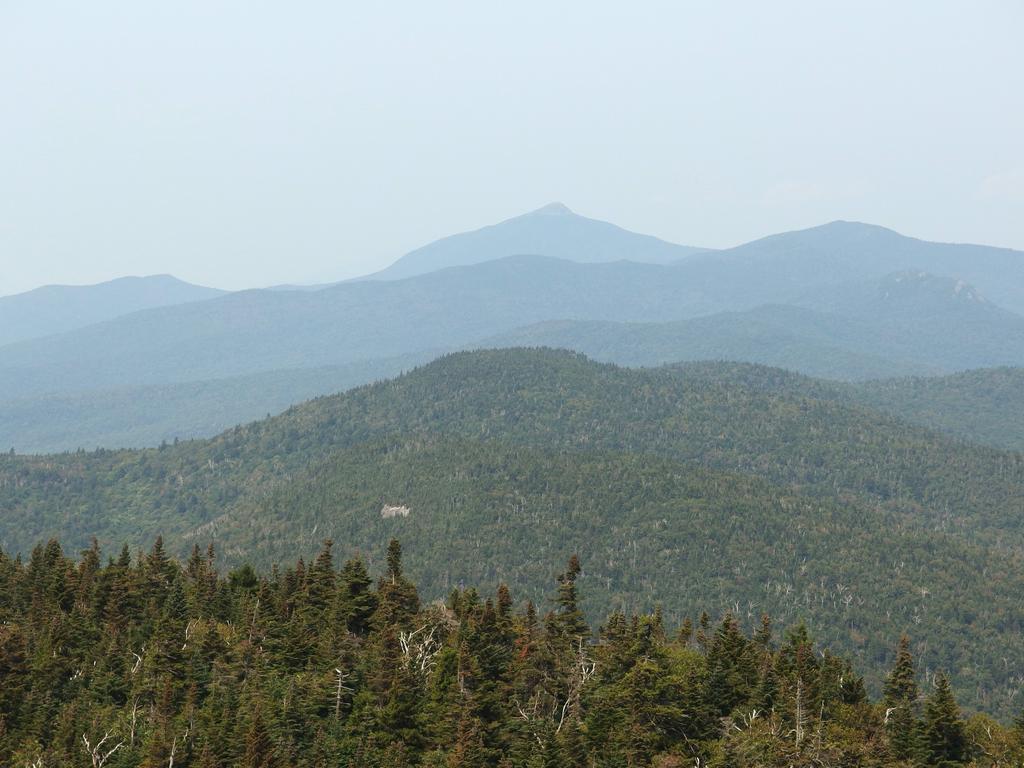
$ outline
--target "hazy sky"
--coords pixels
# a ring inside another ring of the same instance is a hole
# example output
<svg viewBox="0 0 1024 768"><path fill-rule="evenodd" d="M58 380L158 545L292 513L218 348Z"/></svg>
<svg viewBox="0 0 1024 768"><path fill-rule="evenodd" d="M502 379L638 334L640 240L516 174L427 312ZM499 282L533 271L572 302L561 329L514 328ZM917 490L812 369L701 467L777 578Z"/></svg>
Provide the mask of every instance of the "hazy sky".
<svg viewBox="0 0 1024 768"><path fill-rule="evenodd" d="M54 282L94 282L125 274L173 273L184 279L229 288L338 279L376 269L419 244L560 200L581 213L685 244L727 246L773 232L844 218L875 222L920 237L1024 247L1024 4L1018 0L945 2L663 2L368 3L181 0L166 3L0 0L0 295Z"/></svg>

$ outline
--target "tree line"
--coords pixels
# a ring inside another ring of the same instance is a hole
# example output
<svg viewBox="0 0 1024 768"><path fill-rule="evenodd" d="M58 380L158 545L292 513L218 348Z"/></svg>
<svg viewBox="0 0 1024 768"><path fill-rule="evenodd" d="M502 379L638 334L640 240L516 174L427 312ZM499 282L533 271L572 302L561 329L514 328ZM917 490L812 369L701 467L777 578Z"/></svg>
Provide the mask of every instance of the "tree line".
<svg viewBox="0 0 1024 768"><path fill-rule="evenodd" d="M579 590L587 575L575 555L554 583L548 609L518 601L504 584L487 596L472 587L455 588L446 600L425 605L403 569L401 544L391 540L380 577L373 579L363 559L355 556L336 568L329 540L311 562L260 574L247 565L219 574L214 549L196 549L184 564L168 556L159 538L146 555L127 549L104 563L97 545L71 560L55 540L35 548L27 562L0 553L0 764L10 766L258 768L316 766L555 768L821 766L1013 766L1024 762L1024 719L1004 725L984 715L964 717L944 673L916 670L908 639L901 641L881 699L872 701L851 662L816 646L803 624L778 635L767 615L748 633L735 616L696 616L670 628L660 608L645 614L612 613L595 632L580 609Z"/></svg>

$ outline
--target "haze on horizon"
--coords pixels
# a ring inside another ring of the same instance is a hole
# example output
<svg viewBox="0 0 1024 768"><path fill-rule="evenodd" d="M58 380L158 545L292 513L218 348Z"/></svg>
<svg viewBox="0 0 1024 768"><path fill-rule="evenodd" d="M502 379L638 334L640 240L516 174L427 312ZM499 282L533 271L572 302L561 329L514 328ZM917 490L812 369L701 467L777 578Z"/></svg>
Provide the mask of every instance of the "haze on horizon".
<svg viewBox="0 0 1024 768"><path fill-rule="evenodd" d="M359 7L322 3L296 7L236 0L214 4L185 0L176 4L10 2L0 9L0 276L0 296L51 283L91 283L129 274L171 273L193 282L230 289L334 280L375 271L420 244L561 200L579 213L682 244L718 247L841 218L871 222L930 240L986 243L1024 249L1024 50L1019 43L1024 7L1015 2L865 2L843 8L813 2L696 4L526 3L500 9L454 3Z"/></svg>

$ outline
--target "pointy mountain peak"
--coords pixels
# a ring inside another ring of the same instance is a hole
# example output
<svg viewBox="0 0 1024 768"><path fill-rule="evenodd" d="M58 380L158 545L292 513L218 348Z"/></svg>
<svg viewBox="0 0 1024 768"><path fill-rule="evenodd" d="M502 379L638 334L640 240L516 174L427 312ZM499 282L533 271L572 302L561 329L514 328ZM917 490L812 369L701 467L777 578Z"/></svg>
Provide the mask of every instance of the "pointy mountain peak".
<svg viewBox="0 0 1024 768"><path fill-rule="evenodd" d="M532 212L532 215L575 215L573 211L563 203L555 201L557 202L552 202Z"/></svg>
<svg viewBox="0 0 1024 768"><path fill-rule="evenodd" d="M455 234L430 243L406 254L389 267L369 277L376 280L402 279L455 266L468 266L520 254L534 254L581 263L602 263L627 260L644 263L663 264L672 263L702 249L666 242L655 237L626 230L611 223L577 214L560 202L552 202L536 210L470 231Z"/></svg>

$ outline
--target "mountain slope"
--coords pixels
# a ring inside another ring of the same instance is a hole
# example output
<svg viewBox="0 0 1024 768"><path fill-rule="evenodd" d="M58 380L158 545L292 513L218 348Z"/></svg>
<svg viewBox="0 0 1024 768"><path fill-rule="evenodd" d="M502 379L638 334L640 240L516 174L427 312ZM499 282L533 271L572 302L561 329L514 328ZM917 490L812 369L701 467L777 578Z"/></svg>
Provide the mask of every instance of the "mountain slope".
<svg viewBox="0 0 1024 768"><path fill-rule="evenodd" d="M669 319L692 316L708 309L687 287L684 276L670 267L625 262L585 265L534 255L502 259L474 266L452 268L406 280L347 283L315 292L245 291L211 301L145 311L80 330L0 349L0 398L8 400L50 394L222 378L278 369L341 365L438 349L452 349L524 324L552 318Z"/></svg>
<svg viewBox="0 0 1024 768"><path fill-rule="evenodd" d="M580 216L560 203L552 203L532 212L472 231L446 237L410 252L370 278L389 280L405 278L454 266L463 266L515 255L541 255L578 262L593 263L627 260L638 262L666 264L705 249L673 244L648 235L634 233L609 223Z"/></svg>
<svg viewBox="0 0 1024 768"><path fill-rule="evenodd" d="M650 249L647 258L663 261L674 247L576 216L556 206L436 245L408 263L430 269L449 258L489 260L400 279L362 280L313 291L283 290L248 291L201 302L144 310L66 333L0 346L0 444L20 448L72 448L82 445L156 444L168 435L211 434L226 424L269 412L335 386L319 369L345 367L370 371L400 357L421 360L431 353L496 344L570 346L606 360L637 364L725 358L780 365L820 376L855 379L946 373L972 367L1024 365L1024 319L1001 308L1012 305L1021 254L998 249L925 243L878 227L840 222L810 230L779 235L724 252L690 254L669 266L622 261L584 264L542 256L492 257L523 232L573 258L619 258L614 248ZM920 291L894 291L887 302L880 299L902 275ZM274 379L264 397L251 377L265 375ZM61 435L58 411L80 426ZM200 383L202 398L192 408L187 395ZM662 327L618 327L607 323L657 323ZM160 395L147 403L143 389L161 387ZM935 277L920 278L916 264L924 265ZM338 379L345 387L361 380L345 374ZM954 292L961 281L978 288Z"/></svg>
<svg viewBox="0 0 1024 768"><path fill-rule="evenodd" d="M537 324L486 339L480 346L549 346L576 350L603 361L627 365L656 365L670 362L712 359L751 362L778 366L815 376L851 380L943 373L965 368L1024 364L1024 318L995 306L963 282L921 273L899 273L876 280L827 288L800 300L805 306L768 305L741 312L728 312L670 323L648 324L589 321L560 321Z"/></svg>
<svg viewBox="0 0 1024 768"><path fill-rule="evenodd" d="M0 402L0 434L10 443L2 449L14 449L19 453L51 453L98 448L140 448L173 441L210 437L231 427L276 414L295 404L331 392L337 392L394 376L437 357L434 352L322 367L273 370L226 378L76 393L48 395Z"/></svg>
<svg viewBox="0 0 1024 768"><path fill-rule="evenodd" d="M886 349L873 349L868 338L860 343L849 322L835 316L804 308L776 305L740 312L728 312L671 323L621 323L594 321L554 321L537 324L485 339L480 347L542 346L575 350L601 361L632 366L652 366L681 361L721 360L747 362L780 367L814 376L837 379L859 379L941 372L939 368L886 355Z"/></svg>
<svg viewBox="0 0 1024 768"><path fill-rule="evenodd" d="M518 593L542 605L547 597L545 577L573 552L583 558L590 587L586 605L592 611L664 608L670 626L708 606L737 613L751 623L765 610L784 626L804 620L822 644L856 655L877 690L894 641L909 627L930 645L922 663L959 668L961 682L1002 696L1000 673L982 656L965 651L960 633L992 632L1005 639L1010 656L1024 660L1024 637L999 630L995 616L1009 617L1024 581L1017 559L945 533L894 525L890 515L863 503L831 504L736 475L698 470L684 464L636 455L557 453L491 443L418 440L410 443L389 442L342 452L304 472L265 498L240 506L188 540L201 541L207 531L232 542L239 556L262 562L286 561L298 544L311 553L324 536L343 543L346 551L379 552L381 543L396 535L405 543L406 557L427 595L443 596L460 583L505 581ZM407 507L407 517L381 518L382 503ZM961 627L967 610L979 617L969 630ZM985 572L998 567L1006 578L988 579ZM1009 626L1021 627L1020 619L1009 618Z"/></svg>
<svg viewBox="0 0 1024 768"><path fill-rule="evenodd" d="M80 328L144 309L204 300L223 295L224 291L186 283L167 274L145 277L125 277L94 285L82 286L50 285L20 294L0 297L0 346L16 342Z"/></svg>
<svg viewBox="0 0 1024 768"><path fill-rule="evenodd" d="M919 377L865 382L852 388L852 396L865 405L970 441L1024 452L1024 370L1017 368L997 368L968 371L944 377Z"/></svg>
<svg viewBox="0 0 1024 768"><path fill-rule="evenodd" d="M690 256L677 264L691 276L694 285L707 294L709 299L728 303L731 308L767 303L786 303L824 286L878 279L894 272L914 270L962 280L974 286L994 303L1011 311L1024 314L1024 252L981 245L936 243L908 237L882 227L854 222L837 221L819 227L774 235L729 249Z"/></svg>
<svg viewBox="0 0 1024 768"><path fill-rule="evenodd" d="M1023 664L1017 607L1024 526L1024 456L960 444L884 416L817 396L822 383L755 366L705 365L641 372L593 363L577 355L550 351L502 350L449 356L397 379L294 407L281 416L231 430L215 439L143 451L0 458L0 541L6 551L25 551L39 539L58 534L74 550L97 535L107 548L124 540L141 545L161 532L176 552L213 539L226 560L268 563L331 534L345 548L369 546L398 533L416 555L418 577L437 595L464 574L516 580L527 592L538 589L570 544L578 546L605 580L597 599L614 603L634 593L646 606L661 600L674 615L690 604L690 589L710 602L770 605L782 617L808 616L823 636L878 666L881 647L863 639L869 633L888 639L907 627L924 634L933 661L949 666L986 696L1003 696L1004 666L965 656L964 637L998 636L1014 666ZM408 505L409 518L381 519L382 504ZM674 578L676 563L696 570L693 583Z"/></svg>
<svg viewBox="0 0 1024 768"><path fill-rule="evenodd" d="M62 493L75 491L62 477L80 477L125 463L131 468L102 482L123 513L158 515L167 503L178 526L204 519L206 493L220 505L249 494L259 494L334 451L394 435L406 438L441 434L549 449L623 451L659 455L719 470L740 472L825 497L857 496L912 519L926 512L929 524L979 535L1024 536L1019 493L1024 484L1024 456L958 443L870 410L820 395L821 382L758 367L705 365L661 370L632 370L597 364L579 355L557 351L511 349L450 355L402 377L296 406L280 416L231 430L214 439L153 450L16 458L7 465L10 471L42 471L39 480L57 480ZM49 533L60 520L76 525L75 507L55 506L53 519L40 507L19 507L29 486L5 488L4 542L10 548ZM15 508L31 514L13 526ZM118 522L101 518L106 531ZM179 478L173 486L161 486L168 478ZM69 545L78 543L65 531Z"/></svg>

